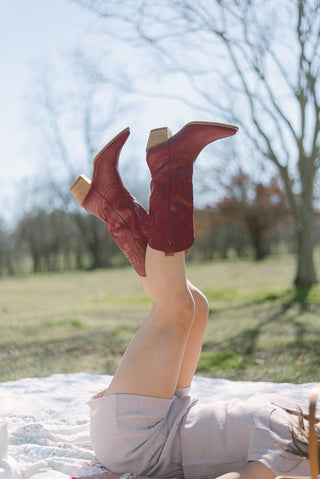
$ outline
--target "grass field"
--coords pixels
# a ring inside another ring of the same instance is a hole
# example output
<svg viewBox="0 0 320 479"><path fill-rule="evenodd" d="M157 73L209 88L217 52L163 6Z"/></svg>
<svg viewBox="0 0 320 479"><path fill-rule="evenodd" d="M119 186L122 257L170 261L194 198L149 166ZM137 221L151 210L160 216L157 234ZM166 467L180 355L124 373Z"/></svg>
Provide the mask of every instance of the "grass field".
<svg viewBox="0 0 320 479"><path fill-rule="evenodd" d="M0 381L13 380L24 377L45 376L55 373L87 372L101 374L112 374L126 346L135 330L142 324L150 308L150 302L134 272L130 267L119 269L33 276L0 279ZM188 273L190 280L206 293L210 303L210 315L197 374L239 380L252 380L301 382L320 381L320 284L308 290L296 290L291 285L294 272L294 258L289 255L271 257L265 261L258 263L247 260L234 260L209 263L188 263ZM320 260L318 256L317 261L319 270Z"/></svg>

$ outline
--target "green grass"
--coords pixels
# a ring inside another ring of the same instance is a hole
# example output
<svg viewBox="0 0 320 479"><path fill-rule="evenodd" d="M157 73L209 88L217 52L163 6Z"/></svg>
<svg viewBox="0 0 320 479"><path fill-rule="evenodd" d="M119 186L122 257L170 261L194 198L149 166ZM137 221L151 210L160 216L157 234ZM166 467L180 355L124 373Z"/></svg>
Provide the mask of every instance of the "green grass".
<svg viewBox="0 0 320 479"><path fill-rule="evenodd" d="M55 373L87 372L101 374L112 374L133 334L144 321L150 309L150 300L144 292L136 275L130 267L120 269L33 276L0 279L0 381L12 380L29 376L45 376ZM285 381L296 382L319 381L320 371L320 284L308 290L293 288L291 284L294 272L294 258L289 255L271 257L263 262L257 263L247 260L234 260L205 263L188 263L188 275L192 282L205 292L210 304L210 314L197 373L201 375L241 380ZM320 262L317 257L318 271Z"/></svg>

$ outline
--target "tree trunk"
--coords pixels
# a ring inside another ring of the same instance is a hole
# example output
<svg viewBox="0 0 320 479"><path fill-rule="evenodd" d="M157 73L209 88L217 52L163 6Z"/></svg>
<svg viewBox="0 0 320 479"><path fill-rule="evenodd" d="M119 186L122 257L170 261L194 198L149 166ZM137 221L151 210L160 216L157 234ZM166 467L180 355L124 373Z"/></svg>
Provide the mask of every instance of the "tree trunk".
<svg viewBox="0 0 320 479"><path fill-rule="evenodd" d="M33 265L33 272L36 273L40 272L41 271L40 262L40 255L34 252L32 253Z"/></svg>
<svg viewBox="0 0 320 479"><path fill-rule="evenodd" d="M255 253L255 260L258 261L259 261L265 258L266 255L263 244L263 240L261 234L257 232L257 234L252 238L253 242L254 249Z"/></svg>
<svg viewBox="0 0 320 479"><path fill-rule="evenodd" d="M260 226L259 221L255 221L251 216L247 220L247 227L252 247L253 247L254 252L255 260L259 261L263 259L266 255L263 243L263 230Z"/></svg>
<svg viewBox="0 0 320 479"><path fill-rule="evenodd" d="M303 287L310 287L317 282L317 281L314 263L314 246L312 222L313 218L313 211L310 199L307 197L301 199L299 222L296 228L297 253L296 260L296 274L294 282L296 286Z"/></svg>
<svg viewBox="0 0 320 479"><path fill-rule="evenodd" d="M296 256L296 273L294 282L295 286L310 287L317 282L314 260L313 220L314 214L312 202L314 173L310 167L310 163L300 160L299 165L300 177L302 185L302 191L299 199L294 195L289 176L287 167L280 167L280 171L284 184L287 195L288 203L295 230Z"/></svg>
<svg viewBox="0 0 320 479"><path fill-rule="evenodd" d="M102 267L100 259L99 242L98 243L96 236L94 239L97 241L91 242L88 246L88 248L90 252L91 256L91 264L88 268L93 270Z"/></svg>

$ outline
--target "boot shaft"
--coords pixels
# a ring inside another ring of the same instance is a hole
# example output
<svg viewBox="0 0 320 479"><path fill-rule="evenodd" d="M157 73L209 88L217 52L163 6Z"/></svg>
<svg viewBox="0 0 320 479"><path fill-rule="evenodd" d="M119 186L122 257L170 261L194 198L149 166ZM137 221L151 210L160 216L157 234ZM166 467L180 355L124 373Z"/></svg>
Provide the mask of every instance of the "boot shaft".
<svg viewBox="0 0 320 479"><path fill-rule="evenodd" d="M124 185L120 176L118 168L119 157L122 149L130 134L129 128L124 130L106 145L96 156L93 161L94 165L93 178L92 176L91 186L101 195L105 197L110 197L110 192L113 188L117 189L121 188L126 195L133 197L131 195Z"/></svg>
<svg viewBox="0 0 320 479"><path fill-rule="evenodd" d="M71 191L79 203L88 212L106 223L109 233L136 270L139 275L145 276L145 254L149 233L149 215L145 210L135 199L123 184L118 169L118 161L121 150L130 133L128 128L109 142L94 158L94 167L93 176L91 181L83 175L78 178L71 187Z"/></svg>
<svg viewBox="0 0 320 479"><path fill-rule="evenodd" d="M225 138L236 133L237 127L213 123L199 122L194 122L186 125L176 134L172 137L170 131L166 128L151 131L147 148L147 162L152 176L150 204L150 228L149 245L156 250L164 251L166 255L172 255L176 252L188 250L192 245L194 241L193 210L193 164L202 149L208 144L218 139Z"/></svg>

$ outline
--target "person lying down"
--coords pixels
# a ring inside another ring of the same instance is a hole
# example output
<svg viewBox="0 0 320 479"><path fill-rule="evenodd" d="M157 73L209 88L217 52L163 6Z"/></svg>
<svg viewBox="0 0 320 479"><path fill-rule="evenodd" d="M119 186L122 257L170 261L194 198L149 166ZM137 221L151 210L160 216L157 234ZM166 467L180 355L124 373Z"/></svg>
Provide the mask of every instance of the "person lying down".
<svg viewBox="0 0 320 479"><path fill-rule="evenodd" d="M168 128L159 128L151 131L147 147L147 163L152 176L149 214L123 185L118 169L118 163L120 152L130 133L128 128L122 131L95 156L92 181L81 175L70 188L80 205L106 223L109 233L134 267L145 290L152 300L151 312L132 339L108 388L96 394L89 402L91 413L91 440L97 459L114 474L105 473L91 478L108 479L143 477L201 479L213 478L234 479L271 479L279 475L309 476L308 459L297 454L306 455L307 449L299 428L303 422L303 404L300 420L296 413L297 405L293 401L276 395L257 396L245 401L234 398L200 405L190 394L190 387L200 354L204 332L208 316L208 302L203 293L189 281L186 274L185 255L194 242L193 210L193 165L200 151L211 142L234 135L239 130L236 126L206 122L193 122L187 124L173 136Z"/></svg>

